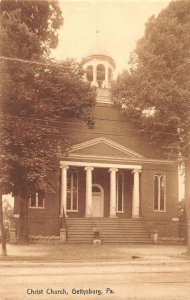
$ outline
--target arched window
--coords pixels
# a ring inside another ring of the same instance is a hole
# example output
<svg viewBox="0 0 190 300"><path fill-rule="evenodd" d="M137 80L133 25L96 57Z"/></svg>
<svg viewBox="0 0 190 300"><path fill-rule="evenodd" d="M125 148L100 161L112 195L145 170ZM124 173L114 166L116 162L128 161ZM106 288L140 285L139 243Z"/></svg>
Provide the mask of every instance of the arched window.
<svg viewBox="0 0 190 300"><path fill-rule="evenodd" d="M165 211L166 209L166 181L165 174L161 173L158 173L154 175L154 210L157 211Z"/></svg>
<svg viewBox="0 0 190 300"><path fill-rule="evenodd" d="M101 192L100 186L99 188L97 185L93 185L95 186L92 186L92 192Z"/></svg>
<svg viewBox="0 0 190 300"><path fill-rule="evenodd" d="M93 81L93 65L92 67L91 65L87 67L86 72L86 76L88 81Z"/></svg>
<svg viewBox="0 0 190 300"><path fill-rule="evenodd" d="M105 80L105 68L103 64L99 64L97 67L97 81L101 81Z"/></svg>
<svg viewBox="0 0 190 300"><path fill-rule="evenodd" d="M77 170L68 170L67 183L67 211L77 211L78 209L78 174Z"/></svg>

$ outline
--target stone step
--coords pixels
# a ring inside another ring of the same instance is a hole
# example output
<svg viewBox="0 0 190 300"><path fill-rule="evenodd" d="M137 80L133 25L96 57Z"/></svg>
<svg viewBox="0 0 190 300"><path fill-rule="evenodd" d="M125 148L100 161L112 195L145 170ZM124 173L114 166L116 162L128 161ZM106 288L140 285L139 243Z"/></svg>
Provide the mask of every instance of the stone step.
<svg viewBox="0 0 190 300"><path fill-rule="evenodd" d="M111 222L116 223L142 223L142 220L132 219L126 219L110 218L101 219L95 218L91 219L85 218L87 219L80 218L82 219L75 218L77 219L73 218L73 219L70 218L65 221L68 223L77 223L75 222L84 223L113 223Z"/></svg>
<svg viewBox="0 0 190 300"><path fill-rule="evenodd" d="M100 98L105 99L110 98L110 95L105 95L107 94L103 95L96 95L98 96L95 98Z"/></svg>
<svg viewBox="0 0 190 300"><path fill-rule="evenodd" d="M135 243L136 245L136 243L141 244L149 244L153 243L149 240L151 239L145 239L139 240L141 239L135 239L131 238L131 239L113 240L114 239L107 240L109 239L101 240L101 244L115 244L124 243L122 244L126 243L131 244ZM67 239L67 243L72 244L76 244L74 243L81 244L92 244L93 242L94 241L87 239L89 240L80 240L82 239L75 240L71 239Z"/></svg>
<svg viewBox="0 0 190 300"><path fill-rule="evenodd" d="M111 94L109 89L97 89L97 93L96 98L97 102L100 102L111 103Z"/></svg>
<svg viewBox="0 0 190 300"><path fill-rule="evenodd" d="M94 234L82 234L78 235L73 233L74 234L70 234L69 233L68 238L72 239L70 238L75 239L91 239L92 241L93 235Z"/></svg>
<svg viewBox="0 0 190 300"><path fill-rule="evenodd" d="M131 242L140 243L151 243L149 235L144 228L143 224L141 219L134 219L102 218L93 218L88 219L78 218L74 218L72 219L70 218L66 220L67 226L67 239L68 243L92 243L94 235L93 228L96 227L99 229L99 235L102 243L133 243Z"/></svg>
<svg viewBox="0 0 190 300"><path fill-rule="evenodd" d="M99 232L109 233L110 232L116 232L114 233L124 232L129 233L127 232L132 232L136 233L134 232L143 233L144 231L145 230L141 228L139 229L115 229L117 228L110 229L98 228ZM83 228L79 229L71 228L66 228L70 231L68 232L78 232L76 233L85 232L93 232L93 228L89 229Z"/></svg>
<svg viewBox="0 0 190 300"><path fill-rule="evenodd" d="M98 93L110 93L110 89L106 88L97 88L96 91Z"/></svg>
<svg viewBox="0 0 190 300"><path fill-rule="evenodd" d="M84 221L94 221L92 222L97 221L120 221L129 222L129 221L133 222L135 221L142 222L142 218L138 217L140 218L127 218L111 217L68 217L67 216L66 221L77 221L75 220Z"/></svg>
<svg viewBox="0 0 190 300"><path fill-rule="evenodd" d="M132 240L126 240L128 241L124 240L115 242L116 243L119 244L126 244L124 243L129 244L134 244L132 243L137 244L150 244L150 241L148 240L139 241L141 240L136 240L130 239ZM111 244L115 243L112 241L101 241L102 244Z"/></svg>
<svg viewBox="0 0 190 300"><path fill-rule="evenodd" d="M126 234L122 235L121 234L113 235L115 234L111 235L112 234L108 235L100 234L100 236L99 236L101 240L110 239L114 240L121 239L127 239L131 238L138 239L149 239L149 236L146 234L141 235L137 234L132 234L128 233L130 234ZM84 239L88 239L92 240L93 239L93 235L89 234L83 234L77 235L73 233L73 234L68 235L68 239L79 239L83 240Z"/></svg>
<svg viewBox="0 0 190 300"><path fill-rule="evenodd" d="M98 94L97 93L96 98L111 98L111 95L109 94Z"/></svg>
<svg viewBox="0 0 190 300"><path fill-rule="evenodd" d="M107 226L112 225L132 225L137 226L135 225L140 225L143 223L139 222L118 222L120 221L114 222L100 222L102 221L98 222L99 221L95 222L91 223L93 222L67 222L68 225L76 225L74 226L81 225L97 225L104 226L109 225Z"/></svg>
<svg viewBox="0 0 190 300"><path fill-rule="evenodd" d="M92 228L96 227L100 229L101 228L122 228L126 229L131 228L142 228L142 225L138 224L134 225L135 224L105 224L107 225L101 224L93 224L95 225L89 224L69 224L68 223L67 228L76 228L87 227L87 225Z"/></svg>
<svg viewBox="0 0 190 300"><path fill-rule="evenodd" d="M104 93L100 92L102 93L97 93L96 97L110 97L112 95L109 93Z"/></svg>

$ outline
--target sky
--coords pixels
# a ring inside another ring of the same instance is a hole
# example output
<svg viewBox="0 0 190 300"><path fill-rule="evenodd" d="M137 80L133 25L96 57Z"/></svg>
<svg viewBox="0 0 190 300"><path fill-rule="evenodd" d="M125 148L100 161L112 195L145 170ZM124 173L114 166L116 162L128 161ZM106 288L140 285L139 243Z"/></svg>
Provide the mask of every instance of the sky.
<svg viewBox="0 0 190 300"><path fill-rule="evenodd" d="M94 50L97 46L97 35L96 31L98 30L98 40L99 48L104 50L103 52L107 53L115 60L117 68L115 73L121 72L124 69L126 69L130 54L135 48L137 42L144 34L145 24L152 15L157 16L161 10L167 7L170 1L166 0L122 0L103 1L95 0L81 1L77 0L73 1L59 0L60 5L64 19L64 25L59 31L59 43L57 49L52 52L52 56L62 61L68 57L76 58L78 61L88 55L93 54Z"/></svg>

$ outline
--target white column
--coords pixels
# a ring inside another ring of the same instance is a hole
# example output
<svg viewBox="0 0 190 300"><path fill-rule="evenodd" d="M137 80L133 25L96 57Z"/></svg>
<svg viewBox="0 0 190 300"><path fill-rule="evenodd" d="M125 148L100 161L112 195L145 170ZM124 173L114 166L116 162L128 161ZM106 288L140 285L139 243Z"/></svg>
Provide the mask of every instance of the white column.
<svg viewBox="0 0 190 300"><path fill-rule="evenodd" d="M105 87L108 88L109 88L109 84L108 75L108 67L105 67Z"/></svg>
<svg viewBox="0 0 190 300"><path fill-rule="evenodd" d="M67 170L69 167L65 165L62 165L61 168L61 196L60 213L60 217L63 217L63 210L65 213L66 218L67 216L66 210L67 198Z"/></svg>
<svg viewBox="0 0 190 300"><path fill-rule="evenodd" d="M139 216L140 199L140 191L139 187L140 189L139 180L139 175L141 171L136 169L135 168L132 172L134 175L134 182L133 191L132 208L132 217L134 218L138 218Z"/></svg>
<svg viewBox="0 0 190 300"><path fill-rule="evenodd" d="M87 71L85 71L83 77L85 82L88 82L87 75Z"/></svg>
<svg viewBox="0 0 190 300"><path fill-rule="evenodd" d="M109 169L110 175L110 217L116 217L116 172L119 170L116 168L111 168Z"/></svg>
<svg viewBox="0 0 190 300"><path fill-rule="evenodd" d="M95 168L91 167L85 167L86 175L86 210L85 217L91 217L92 215L92 210L91 212L92 204L92 170Z"/></svg>
<svg viewBox="0 0 190 300"><path fill-rule="evenodd" d="M95 65L93 65L93 83L96 87L97 85L97 66Z"/></svg>

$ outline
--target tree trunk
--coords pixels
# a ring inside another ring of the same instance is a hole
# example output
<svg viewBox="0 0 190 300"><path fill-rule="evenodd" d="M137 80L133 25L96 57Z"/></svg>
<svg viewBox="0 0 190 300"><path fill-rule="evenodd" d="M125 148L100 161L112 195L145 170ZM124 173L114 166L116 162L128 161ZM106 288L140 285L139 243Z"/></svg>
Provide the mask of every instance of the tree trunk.
<svg viewBox="0 0 190 300"><path fill-rule="evenodd" d="M28 243L28 201L26 199L28 198L20 197L20 207L19 224L19 228L18 243Z"/></svg>
<svg viewBox="0 0 190 300"><path fill-rule="evenodd" d="M7 255L6 242L6 236L4 227L3 218L3 208L2 199L2 195L0 195L0 220L1 236L2 252L2 256L6 256Z"/></svg>
<svg viewBox="0 0 190 300"><path fill-rule="evenodd" d="M186 207L187 223L187 254L189 258L190 256L190 161L187 161L185 165L185 203Z"/></svg>

